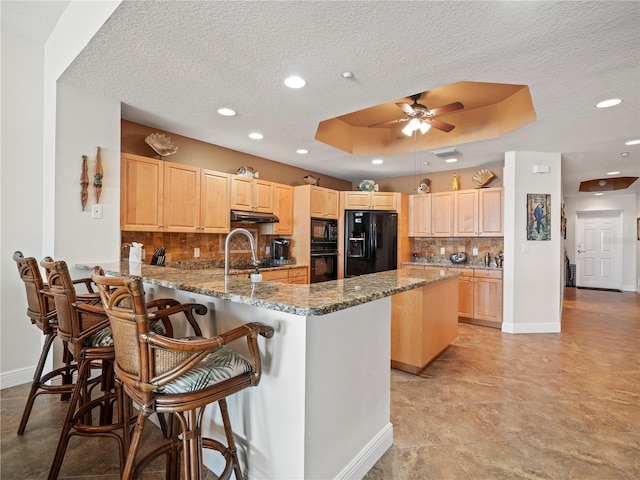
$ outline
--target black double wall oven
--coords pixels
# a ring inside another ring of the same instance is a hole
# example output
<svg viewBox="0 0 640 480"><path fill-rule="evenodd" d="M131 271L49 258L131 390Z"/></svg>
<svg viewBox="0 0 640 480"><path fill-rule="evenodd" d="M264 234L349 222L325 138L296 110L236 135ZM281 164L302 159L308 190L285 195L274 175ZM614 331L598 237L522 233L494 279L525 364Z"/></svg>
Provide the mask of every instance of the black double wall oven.
<svg viewBox="0 0 640 480"><path fill-rule="evenodd" d="M315 283L337 279L338 255L338 231L337 220L311 218L311 225L310 266L310 283Z"/></svg>

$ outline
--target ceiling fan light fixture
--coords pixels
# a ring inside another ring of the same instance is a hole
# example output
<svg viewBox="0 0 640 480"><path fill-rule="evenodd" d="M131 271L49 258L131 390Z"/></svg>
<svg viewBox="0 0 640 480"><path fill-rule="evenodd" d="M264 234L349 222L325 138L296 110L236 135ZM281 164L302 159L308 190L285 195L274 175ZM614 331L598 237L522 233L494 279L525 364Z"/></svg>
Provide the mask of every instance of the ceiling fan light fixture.
<svg viewBox="0 0 640 480"><path fill-rule="evenodd" d="M413 134L414 130L409 122L402 130L402 133L407 136L411 136Z"/></svg>
<svg viewBox="0 0 640 480"><path fill-rule="evenodd" d="M431 127L432 126L425 122L421 122L419 128L422 134L424 134L429 131Z"/></svg>

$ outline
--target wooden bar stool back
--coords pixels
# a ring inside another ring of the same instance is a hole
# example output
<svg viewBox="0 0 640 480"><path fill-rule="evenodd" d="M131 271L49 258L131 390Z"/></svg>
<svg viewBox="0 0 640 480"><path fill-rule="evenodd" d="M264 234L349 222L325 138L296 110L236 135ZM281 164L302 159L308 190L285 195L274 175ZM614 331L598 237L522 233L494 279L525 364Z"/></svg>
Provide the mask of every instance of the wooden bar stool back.
<svg viewBox="0 0 640 480"><path fill-rule="evenodd" d="M21 436L24 432L30 415L33 408L36 397L42 394L48 394L61 395L61 399L68 399L73 390L72 377L75 366L71 364L71 360L65 347L63 357L64 366L43 374L46 361L53 342L57 334L57 317L53 299L44 294L49 287L43 280L37 260L33 257L25 257L19 250L13 254L13 259L17 265L19 275L26 289L27 307L27 315L32 324L36 325L45 337L44 344L36 367L24 410L17 432Z"/></svg>
<svg viewBox="0 0 640 480"><path fill-rule="evenodd" d="M148 329L151 316L145 304L142 280L138 277L105 277L99 269L93 269L92 279L96 284L109 319L114 338L116 375L122 381L125 391L138 406L139 410L123 475L124 480L134 479L149 462L160 455L167 455L167 478L179 479L182 472L183 479L203 479L202 448L215 449L225 457L226 465L219 479L229 479L234 471L237 480L243 480L227 410L226 397L248 387L257 386L260 380L262 369L257 336L269 338L273 335L273 328L255 323L248 323L211 338L172 339L155 334ZM137 462L137 453L147 417L154 411L161 413L172 413L179 426L178 430L165 445L159 447ZM202 437L201 424L205 407L212 402L218 402L222 416L227 445L217 440ZM249 360L226 346L229 342L245 338L250 354Z"/></svg>
<svg viewBox="0 0 640 480"><path fill-rule="evenodd" d="M123 414L122 402L124 397L120 385L114 381L113 367L114 353L113 340L107 315L101 305L99 294L78 296L65 261L50 262L43 261L42 265L48 273L49 293L54 299L58 320L58 335L64 342L77 365L77 377L65 419L61 431L53 462L49 474L49 480L58 478L69 440L74 436L113 438L117 441L120 461L120 472L122 472L129 444L129 421ZM92 371L97 369L100 375L92 375Z"/></svg>

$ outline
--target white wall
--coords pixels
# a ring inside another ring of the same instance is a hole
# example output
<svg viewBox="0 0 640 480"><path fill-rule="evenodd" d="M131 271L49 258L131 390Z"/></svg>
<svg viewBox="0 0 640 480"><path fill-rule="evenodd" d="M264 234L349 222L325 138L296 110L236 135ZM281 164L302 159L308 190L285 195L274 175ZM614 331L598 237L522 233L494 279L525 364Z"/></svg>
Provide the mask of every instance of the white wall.
<svg viewBox="0 0 640 480"><path fill-rule="evenodd" d="M570 263L575 263L575 229L577 212L591 211L622 210L623 229L622 248L622 290L634 291L637 284L637 257L638 243L636 237L637 200L635 194L616 195L569 197L565 199L565 212L567 219L567 235L565 246Z"/></svg>
<svg viewBox="0 0 640 480"><path fill-rule="evenodd" d="M111 246L113 235L119 232L119 223L106 216L103 224L89 224L71 208L67 209L68 200L74 191L79 202L81 162L73 157L80 151L95 156L95 148L99 145L105 149L103 163L109 162L109 172L119 149L120 105L63 89L59 125L57 115L57 79L107 19L120 1L100 2L71 2L45 45L34 43L2 29L2 149L0 207L2 227L0 250L1 281L0 286L0 387L4 388L30 381L39 355L42 335L26 318L26 297L11 257L15 250L22 250L24 254L38 258L49 255L74 263L85 258L89 249L105 258L116 258L119 239ZM104 188L106 212L114 208L113 214L118 218L118 194ZM117 165L108 181L119 184L119 174ZM82 229L80 240L74 233Z"/></svg>
<svg viewBox="0 0 640 480"><path fill-rule="evenodd" d="M503 277L504 289L503 323L502 330L511 333L540 333L559 332L561 327L562 280L564 267L560 223L562 198L561 189L561 157L559 153L523 152L505 152L504 184L505 222L504 252L505 256ZM527 241L526 230L527 215L526 210L527 193L551 193L551 241ZM532 172L533 165L548 165L550 172L545 174Z"/></svg>
<svg viewBox="0 0 640 480"><path fill-rule="evenodd" d="M30 322L26 315L26 296L24 287L19 278L12 256L16 250L21 250L25 256L42 257L43 181L42 161L43 101L43 68L44 52L43 45L15 35L2 28L1 39L1 133L0 192L0 273L0 368L3 373L2 387L8 379L4 374L20 377L24 375L31 376L31 366L37 361L41 347L42 334Z"/></svg>

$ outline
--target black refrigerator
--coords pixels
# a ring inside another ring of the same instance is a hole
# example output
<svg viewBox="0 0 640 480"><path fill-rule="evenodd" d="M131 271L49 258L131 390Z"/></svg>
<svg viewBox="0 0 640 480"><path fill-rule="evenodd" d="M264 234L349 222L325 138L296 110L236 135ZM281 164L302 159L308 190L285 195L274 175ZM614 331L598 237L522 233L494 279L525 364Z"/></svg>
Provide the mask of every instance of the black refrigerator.
<svg viewBox="0 0 640 480"><path fill-rule="evenodd" d="M345 257L344 276L349 277L397 269L397 213L370 211L345 211Z"/></svg>

